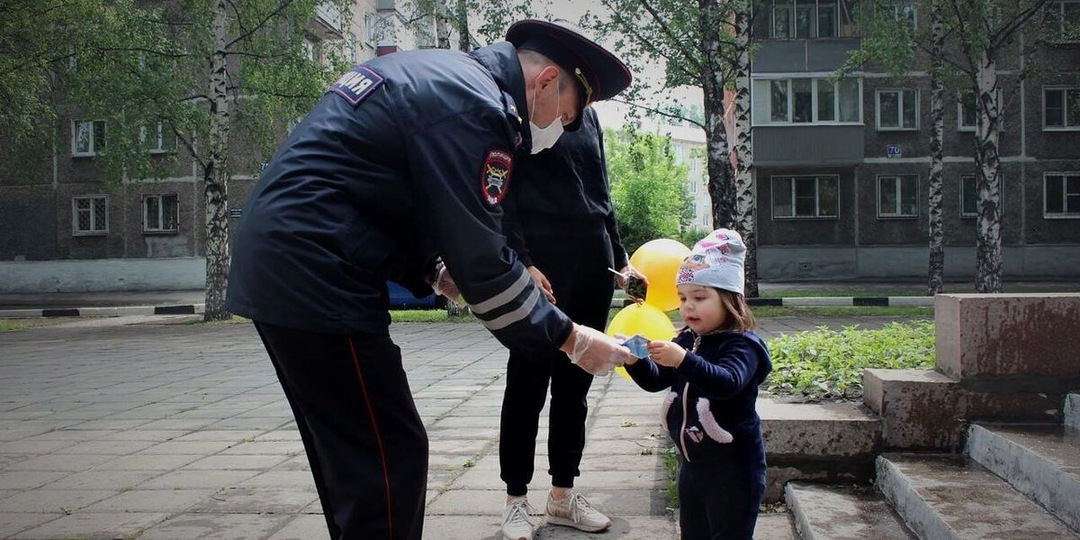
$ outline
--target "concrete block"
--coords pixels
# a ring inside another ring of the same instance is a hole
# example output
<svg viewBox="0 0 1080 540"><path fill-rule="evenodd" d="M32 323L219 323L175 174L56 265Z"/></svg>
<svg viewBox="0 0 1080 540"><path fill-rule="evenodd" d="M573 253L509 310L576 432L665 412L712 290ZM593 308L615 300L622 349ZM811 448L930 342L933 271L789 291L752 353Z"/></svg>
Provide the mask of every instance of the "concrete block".
<svg viewBox="0 0 1080 540"><path fill-rule="evenodd" d="M1064 431L1057 424L1035 425L1017 425L973 424L970 429L967 446L969 456L1028 497L1034 500L1072 528L1080 531L1080 442L1077 435Z"/></svg>
<svg viewBox="0 0 1080 540"><path fill-rule="evenodd" d="M787 403L762 397L757 403L757 411L762 420L764 438L767 452L770 457L811 455L816 456L841 456L846 457L873 454L878 451L880 439L880 420L864 407L856 403Z"/></svg>
<svg viewBox="0 0 1080 540"><path fill-rule="evenodd" d="M1049 391L1064 392L1080 384L1080 293L1026 293L1022 294L943 294L935 297L936 362L940 371L969 388L985 392Z"/></svg>
<svg viewBox="0 0 1080 540"><path fill-rule="evenodd" d="M872 480L874 459L880 447L880 420L858 403L786 403L762 397L756 405L762 422L768 465L765 500L770 503L782 501L785 483L794 480L817 482L869 484Z"/></svg>
<svg viewBox="0 0 1080 540"><path fill-rule="evenodd" d="M941 449L950 450L958 447L963 426L966 409L961 392L956 382L935 371L907 369L903 370L867 369L864 373L864 403L882 418L882 446L889 449Z"/></svg>
<svg viewBox="0 0 1080 540"><path fill-rule="evenodd" d="M1063 396L1059 394L1031 393L990 394L972 391L937 371L919 370L866 369L864 373L864 403L881 417L881 445L886 449L960 451L968 422L974 419L990 419L1035 422L1056 422L1060 414L1057 404Z"/></svg>
<svg viewBox="0 0 1080 540"><path fill-rule="evenodd" d="M1066 429L1071 430L1075 432L1080 431L1080 394L1075 394L1069 393L1064 400L1063 415L1063 424Z"/></svg>

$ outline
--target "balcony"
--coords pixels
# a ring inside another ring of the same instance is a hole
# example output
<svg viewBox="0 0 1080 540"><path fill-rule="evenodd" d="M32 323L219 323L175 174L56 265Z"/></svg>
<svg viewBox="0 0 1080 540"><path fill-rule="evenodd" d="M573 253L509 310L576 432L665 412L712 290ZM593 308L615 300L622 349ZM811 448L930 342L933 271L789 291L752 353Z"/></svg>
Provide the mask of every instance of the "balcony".
<svg viewBox="0 0 1080 540"><path fill-rule="evenodd" d="M317 22L320 30L319 37L326 39L343 37L344 33L343 24L343 17L339 8L329 3L319 3L315 9Z"/></svg>

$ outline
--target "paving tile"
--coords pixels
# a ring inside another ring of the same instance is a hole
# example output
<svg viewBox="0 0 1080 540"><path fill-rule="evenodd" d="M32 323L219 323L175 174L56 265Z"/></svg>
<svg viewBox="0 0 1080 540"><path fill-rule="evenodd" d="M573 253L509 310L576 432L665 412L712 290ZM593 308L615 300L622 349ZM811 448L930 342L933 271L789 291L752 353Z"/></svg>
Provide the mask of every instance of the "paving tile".
<svg viewBox="0 0 1080 540"><path fill-rule="evenodd" d="M231 513L233 514L188 513L174 516L145 530L138 538L142 540L233 540L262 539L280 529L292 516L284 515Z"/></svg>
<svg viewBox="0 0 1080 540"><path fill-rule="evenodd" d="M29 529L10 537L13 540L50 540L76 538L144 538L141 533L167 517L163 514L131 513L76 513L61 517L37 527Z"/></svg>

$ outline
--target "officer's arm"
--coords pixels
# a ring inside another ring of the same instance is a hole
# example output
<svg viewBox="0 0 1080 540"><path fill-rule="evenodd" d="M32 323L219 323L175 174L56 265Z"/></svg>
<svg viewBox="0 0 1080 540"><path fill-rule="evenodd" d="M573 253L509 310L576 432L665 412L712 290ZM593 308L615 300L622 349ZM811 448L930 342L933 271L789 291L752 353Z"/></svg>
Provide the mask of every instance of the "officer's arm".
<svg viewBox="0 0 1080 540"><path fill-rule="evenodd" d="M418 195L425 201L439 253L474 314L505 346L547 348L563 346L571 335L572 324L568 317L547 301L504 238L501 225L501 205L513 183L513 155L517 129L500 109L482 107L438 120L413 134L409 160Z"/></svg>

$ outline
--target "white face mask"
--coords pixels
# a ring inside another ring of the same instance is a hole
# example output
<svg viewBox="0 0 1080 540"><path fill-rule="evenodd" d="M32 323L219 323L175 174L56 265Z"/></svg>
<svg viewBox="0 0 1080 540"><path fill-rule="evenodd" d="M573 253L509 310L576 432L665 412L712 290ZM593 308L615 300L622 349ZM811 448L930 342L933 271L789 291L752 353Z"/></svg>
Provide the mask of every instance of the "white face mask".
<svg viewBox="0 0 1080 540"><path fill-rule="evenodd" d="M535 154L546 149L550 148L558 141L564 130L560 115L561 102L558 83L557 79L556 93L557 101L557 108L555 117L549 125L542 128L535 123L530 118L530 130L532 141L531 154ZM534 98L534 109L538 100Z"/></svg>

